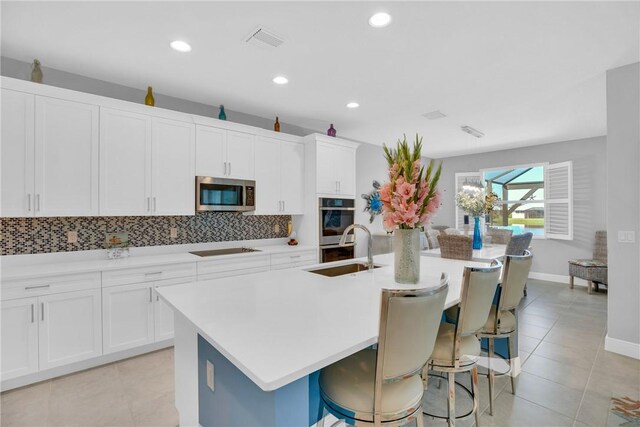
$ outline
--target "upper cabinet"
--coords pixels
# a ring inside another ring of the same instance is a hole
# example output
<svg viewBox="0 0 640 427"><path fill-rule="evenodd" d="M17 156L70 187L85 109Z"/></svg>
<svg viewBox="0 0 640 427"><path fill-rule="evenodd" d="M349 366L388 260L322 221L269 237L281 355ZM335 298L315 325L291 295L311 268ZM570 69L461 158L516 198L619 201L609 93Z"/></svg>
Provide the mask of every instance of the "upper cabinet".
<svg viewBox="0 0 640 427"><path fill-rule="evenodd" d="M255 150L256 156L255 168L256 190L256 214L304 214L304 159L305 153L304 144L266 137L257 137Z"/></svg>
<svg viewBox="0 0 640 427"><path fill-rule="evenodd" d="M136 215L193 215L195 210L195 174L194 170L195 158L195 133L193 124L153 117L131 112L102 108L100 132L101 170L100 194L101 198L100 213L105 216Z"/></svg>
<svg viewBox="0 0 640 427"><path fill-rule="evenodd" d="M355 183L356 179L356 151L358 144L319 135L312 135L315 140L316 188L317 193L321 195L348 197L355 197L356 189Z"/></svg>
<svg viewBox="0 0 640 427"><path fill-rule="evenodd" d="M197 155L196 176L208 176L220 178L255 179L255 146L254 135L248 133L200 125L196 125L196 151Z"/></svg>
<svg viewBox="0 0 640 427"><path fill-rule="evenodd" d="M2 116L2 140L3 216L98 216L98 183L99 179L98 160L99 156L98 121L98 107L82 103L26 94L3 89Z"/></svg>

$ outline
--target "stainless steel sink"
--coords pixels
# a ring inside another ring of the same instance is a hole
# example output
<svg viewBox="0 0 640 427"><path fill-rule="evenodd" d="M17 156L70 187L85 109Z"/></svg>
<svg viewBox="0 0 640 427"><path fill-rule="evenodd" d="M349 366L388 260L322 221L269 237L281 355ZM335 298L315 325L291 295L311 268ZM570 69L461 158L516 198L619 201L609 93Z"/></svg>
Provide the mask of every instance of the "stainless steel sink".
<svg viewBox="0 0 640 427"><path fill-rule="evenodd" d="M322 275L329 277L333 277L356 273L368 270L368 266L364 263L353 263L331 267L321 268L312 270L308 270L309 272ZM374 269L382 267L379 265L374 265Z"/></svg>

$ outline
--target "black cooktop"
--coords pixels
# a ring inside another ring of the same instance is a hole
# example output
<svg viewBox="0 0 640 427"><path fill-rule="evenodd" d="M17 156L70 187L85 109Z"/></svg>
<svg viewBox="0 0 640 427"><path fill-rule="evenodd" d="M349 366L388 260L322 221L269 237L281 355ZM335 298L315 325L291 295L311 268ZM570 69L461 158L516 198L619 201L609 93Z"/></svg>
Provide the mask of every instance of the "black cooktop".
<svg viewBox="0 0 640 427"><path fill-rule="evenodd" d="M216 256L221 255L234 254L256 252L260 252L259 250L250 248L241 247L239 248L231 248L212 250L198 251L190 252L191 254L196 255L202 257Z"/></svg>

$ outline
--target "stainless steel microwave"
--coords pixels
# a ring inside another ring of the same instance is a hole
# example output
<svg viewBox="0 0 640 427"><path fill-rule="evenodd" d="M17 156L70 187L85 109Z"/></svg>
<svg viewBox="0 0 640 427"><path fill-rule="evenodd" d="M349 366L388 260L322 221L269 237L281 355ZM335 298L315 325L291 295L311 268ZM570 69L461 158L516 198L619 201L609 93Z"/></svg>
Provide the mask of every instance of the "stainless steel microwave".
<svg viewBox="0 0 640 427"><path fill-rule="evenodd" d="M255 181L249 180L243 180L198 176L196 178L196 211L200 212L207 211L229 211L246 212L255 210Z"/></svg>

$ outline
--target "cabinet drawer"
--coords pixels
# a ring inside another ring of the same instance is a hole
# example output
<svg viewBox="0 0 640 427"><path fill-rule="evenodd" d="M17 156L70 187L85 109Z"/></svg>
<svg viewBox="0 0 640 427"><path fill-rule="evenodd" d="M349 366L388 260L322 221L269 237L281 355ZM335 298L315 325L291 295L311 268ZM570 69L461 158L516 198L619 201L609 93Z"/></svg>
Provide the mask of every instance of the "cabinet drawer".
<svg viewBox="0 0 640 427"><path fill-rule="evenodd" d="M215 273L204 274L198 275L197 281L203 281L216 279L220 278L246 275L256 273L265 272L269 271L269 266L260 266L262 267L247 268L240 270L234 270L222 271Z"/></svg>
<svg viewBox="0 0 640 427"><path fill-rule="evenodd" d="M275 254L271 255L271 264L272 268L281 265L285 264L300 263L315 263L317 259L317 252L313 250L301 252Z"/></svg>
<svg viewBox="0 0 640 427"><path fill-rule="evenodd" d="M101 277L99 272L45 277L40 278L9 280L4 281L2 285L2 300L9 300L19 298L53 294L74 291L98 288L101 286Z"/></svg>
<svg viewBox="0 0 640 427"><path fill-rule="evenodd" d="M282 264L273 265L271 266L271 270L279 270L291 268L295 268L313 265L317 263L316 262L315 258L311 261L301 261Z"/></svg>
<svg viewBox="0 0 640 427"><path fill-rule="evenodd" d="M198 280L202 280L201 276L205 275L225 273L232 273L230 274L219 275L216 277L221 277L230 276L238 274L246 274L254 272L249 270L260 269L265 268L259 271L265 271L269 270L270 264L270 255L259 255L257 256L245 256L229 259L222 259L203 261L198 262L197 272L198 274Z"/></svg>
<svg viewBox="0 0 640 427"><path fill-rule="evenodd" d="M196 263L179 263L177 264L161 265L155 266L132 268L102 272L102 279L103 287L115 286L128 284L148 282L177 278L187 277L196 275Z"/></svg>

